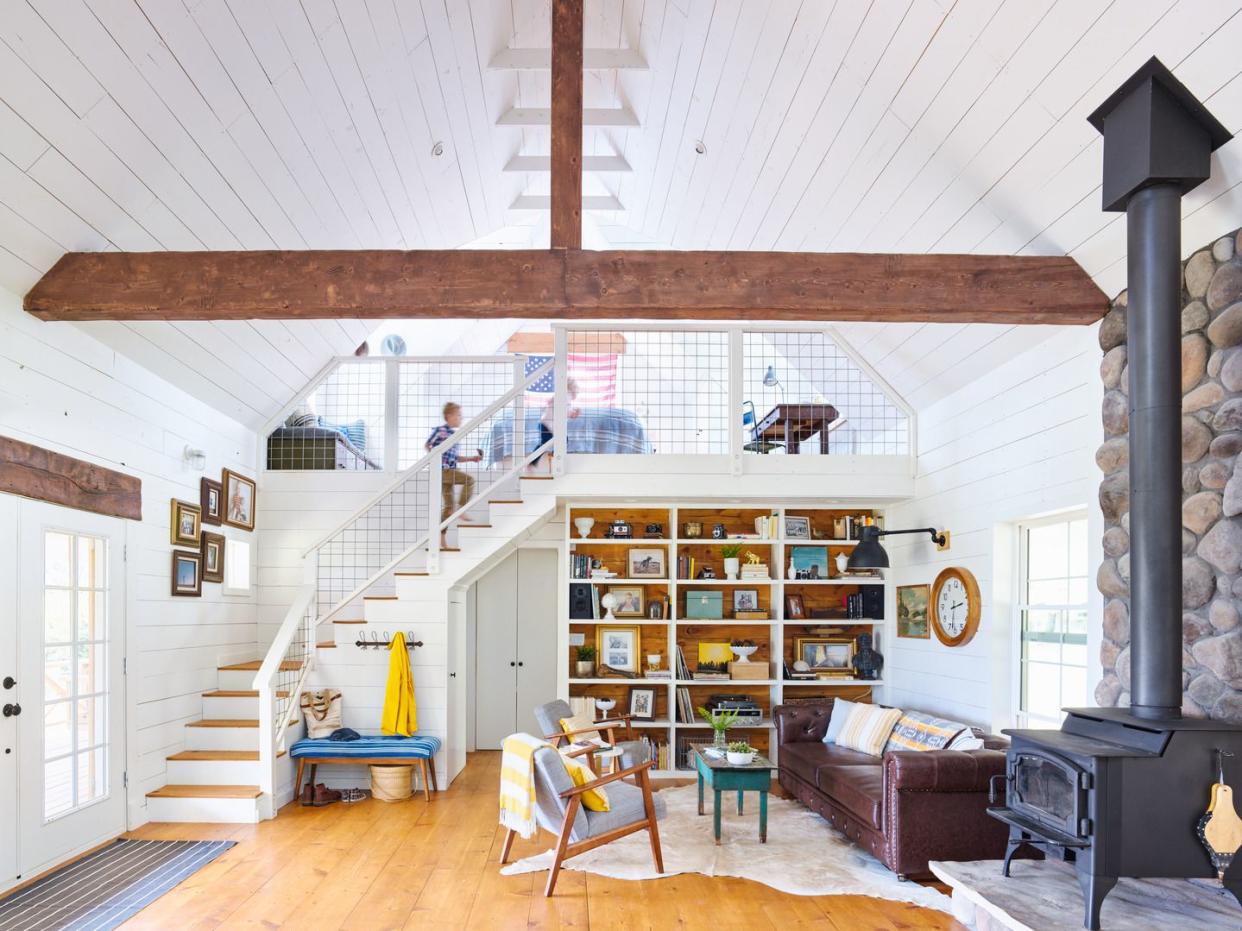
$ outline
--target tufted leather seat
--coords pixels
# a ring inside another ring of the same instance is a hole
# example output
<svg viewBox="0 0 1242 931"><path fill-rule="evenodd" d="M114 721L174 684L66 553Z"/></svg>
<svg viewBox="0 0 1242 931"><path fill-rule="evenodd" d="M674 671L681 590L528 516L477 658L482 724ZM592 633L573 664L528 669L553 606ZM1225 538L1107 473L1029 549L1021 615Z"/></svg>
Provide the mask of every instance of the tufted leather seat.
<svg viewBox="0 0 1242 931"><path fill-rule="evenodd" d="M992 775L1004 772L1006 742L993 735L984 735L985 749L977 751L901 751L876 757L822 742L830 718L832 698L822 702L777 706L772 713L777 728L779 777L782 787L826 819L837 830L879 858L890 869L904 876L929 876L927 861L993 859L1003 856L1007 834L1006 826L986 815L988 781Z"/></svg>

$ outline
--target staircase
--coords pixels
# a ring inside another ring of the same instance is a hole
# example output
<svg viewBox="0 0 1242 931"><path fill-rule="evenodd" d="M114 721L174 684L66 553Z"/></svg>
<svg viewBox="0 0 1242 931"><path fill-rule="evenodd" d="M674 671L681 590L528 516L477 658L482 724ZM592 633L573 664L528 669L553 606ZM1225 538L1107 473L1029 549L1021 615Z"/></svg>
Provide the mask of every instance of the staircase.
<svg viewBox="0 0 1242 931"><path fill-rule="evenodd" d="M388 652L355 649L356 639L382 639L394 632L412 630L425 645L417 652L420 730L449 742L445 718L432 706L424 720L422 689L448 691L451 593L500 561L556 512L556 482L549 477L521 475L527 465L547 450L544 446L490 471L473 496L444 522L439 521L440 458L446 446L480 447L493 419L508 408L514 423L523 423L523 395L528 386L544 375L550 361L404 473L383 493L307 552L306 580L264 659L219 667L217 689L202 694L202 719L186 725L184 750L167 757L167 785L147 794L148 815L152 821L253 823L270 817L292 797L292 767L286 748L303 733L297 698L306 687L354 684L342 681L339 673L366 652L372 665L388 665ZM438 762L442 788L457 774L447 752ZM347 700L345 726L375 727L374 714L352 724ZM383 682L381 670L366 680ZM448 546L441 546L441 528L445 528Z"/></svg>

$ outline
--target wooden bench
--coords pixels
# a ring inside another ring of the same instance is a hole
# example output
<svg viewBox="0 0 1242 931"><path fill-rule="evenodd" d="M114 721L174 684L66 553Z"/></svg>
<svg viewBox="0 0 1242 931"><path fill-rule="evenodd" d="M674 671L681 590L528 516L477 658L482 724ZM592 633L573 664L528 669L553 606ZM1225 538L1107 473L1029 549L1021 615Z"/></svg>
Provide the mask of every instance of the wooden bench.
<svg viewBox="0 0 1242 931"><path fill-rule="evenodd" d="M381 736L364 736L355 741L332 741L325 738L316 739L304 738L295 742L290 748L290 756L298 761L295 783L295 797L300 796L306 765L310 765L310 784L314 784L318 765L380 765L417 767L421 774L424 797L430 802L430 789L438 790L434 759L441 746L441 740L435 736L416 735L409 737L385 735Z"/></svg>

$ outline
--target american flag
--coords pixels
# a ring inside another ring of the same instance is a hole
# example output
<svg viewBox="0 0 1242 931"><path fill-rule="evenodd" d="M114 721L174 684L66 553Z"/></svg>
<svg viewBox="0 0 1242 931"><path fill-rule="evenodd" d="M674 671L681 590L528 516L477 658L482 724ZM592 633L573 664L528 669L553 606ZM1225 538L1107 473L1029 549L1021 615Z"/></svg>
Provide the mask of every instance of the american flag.
<svg viewBox="0 0 1242 931"><path fill-rule="evenodd" d="M580 407L610 407L615 405L617 380L617 355L598 353L569 353L567 361L568 374L576 383L578 391L574 404ZM555 392L554 369L550 369L528 388L527 396L533 400L545 401ZM525 372L528 377L552 356L528 356L525 366Z"/></svg>

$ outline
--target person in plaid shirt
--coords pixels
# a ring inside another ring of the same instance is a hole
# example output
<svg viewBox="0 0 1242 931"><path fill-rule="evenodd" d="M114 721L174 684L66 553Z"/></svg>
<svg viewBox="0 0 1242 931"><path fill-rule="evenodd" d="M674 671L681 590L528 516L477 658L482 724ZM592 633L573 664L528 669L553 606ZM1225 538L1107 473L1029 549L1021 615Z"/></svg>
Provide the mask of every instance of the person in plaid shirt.
<svg viewBox="0 0 1242 931"><path fill-rule="evenodd" d="M455 499L455 487L460 485L462 489L462 503L468 502L473 495L475 482L473 476L459 469L459 463L470 463L482 461L481 451L476 451L477 455L467 457L459 455L457 446L452 446L442 454L442 520L446 519L456 508ZM425 449L429 451L448 440L462 423L462 413L460 405L451 401L444 404L443 413L445 422L434 429L425 444ZM464 515L458 520L462 523L471 523ZM442 546L446 545L445 531L442 531Z"/></svg>

